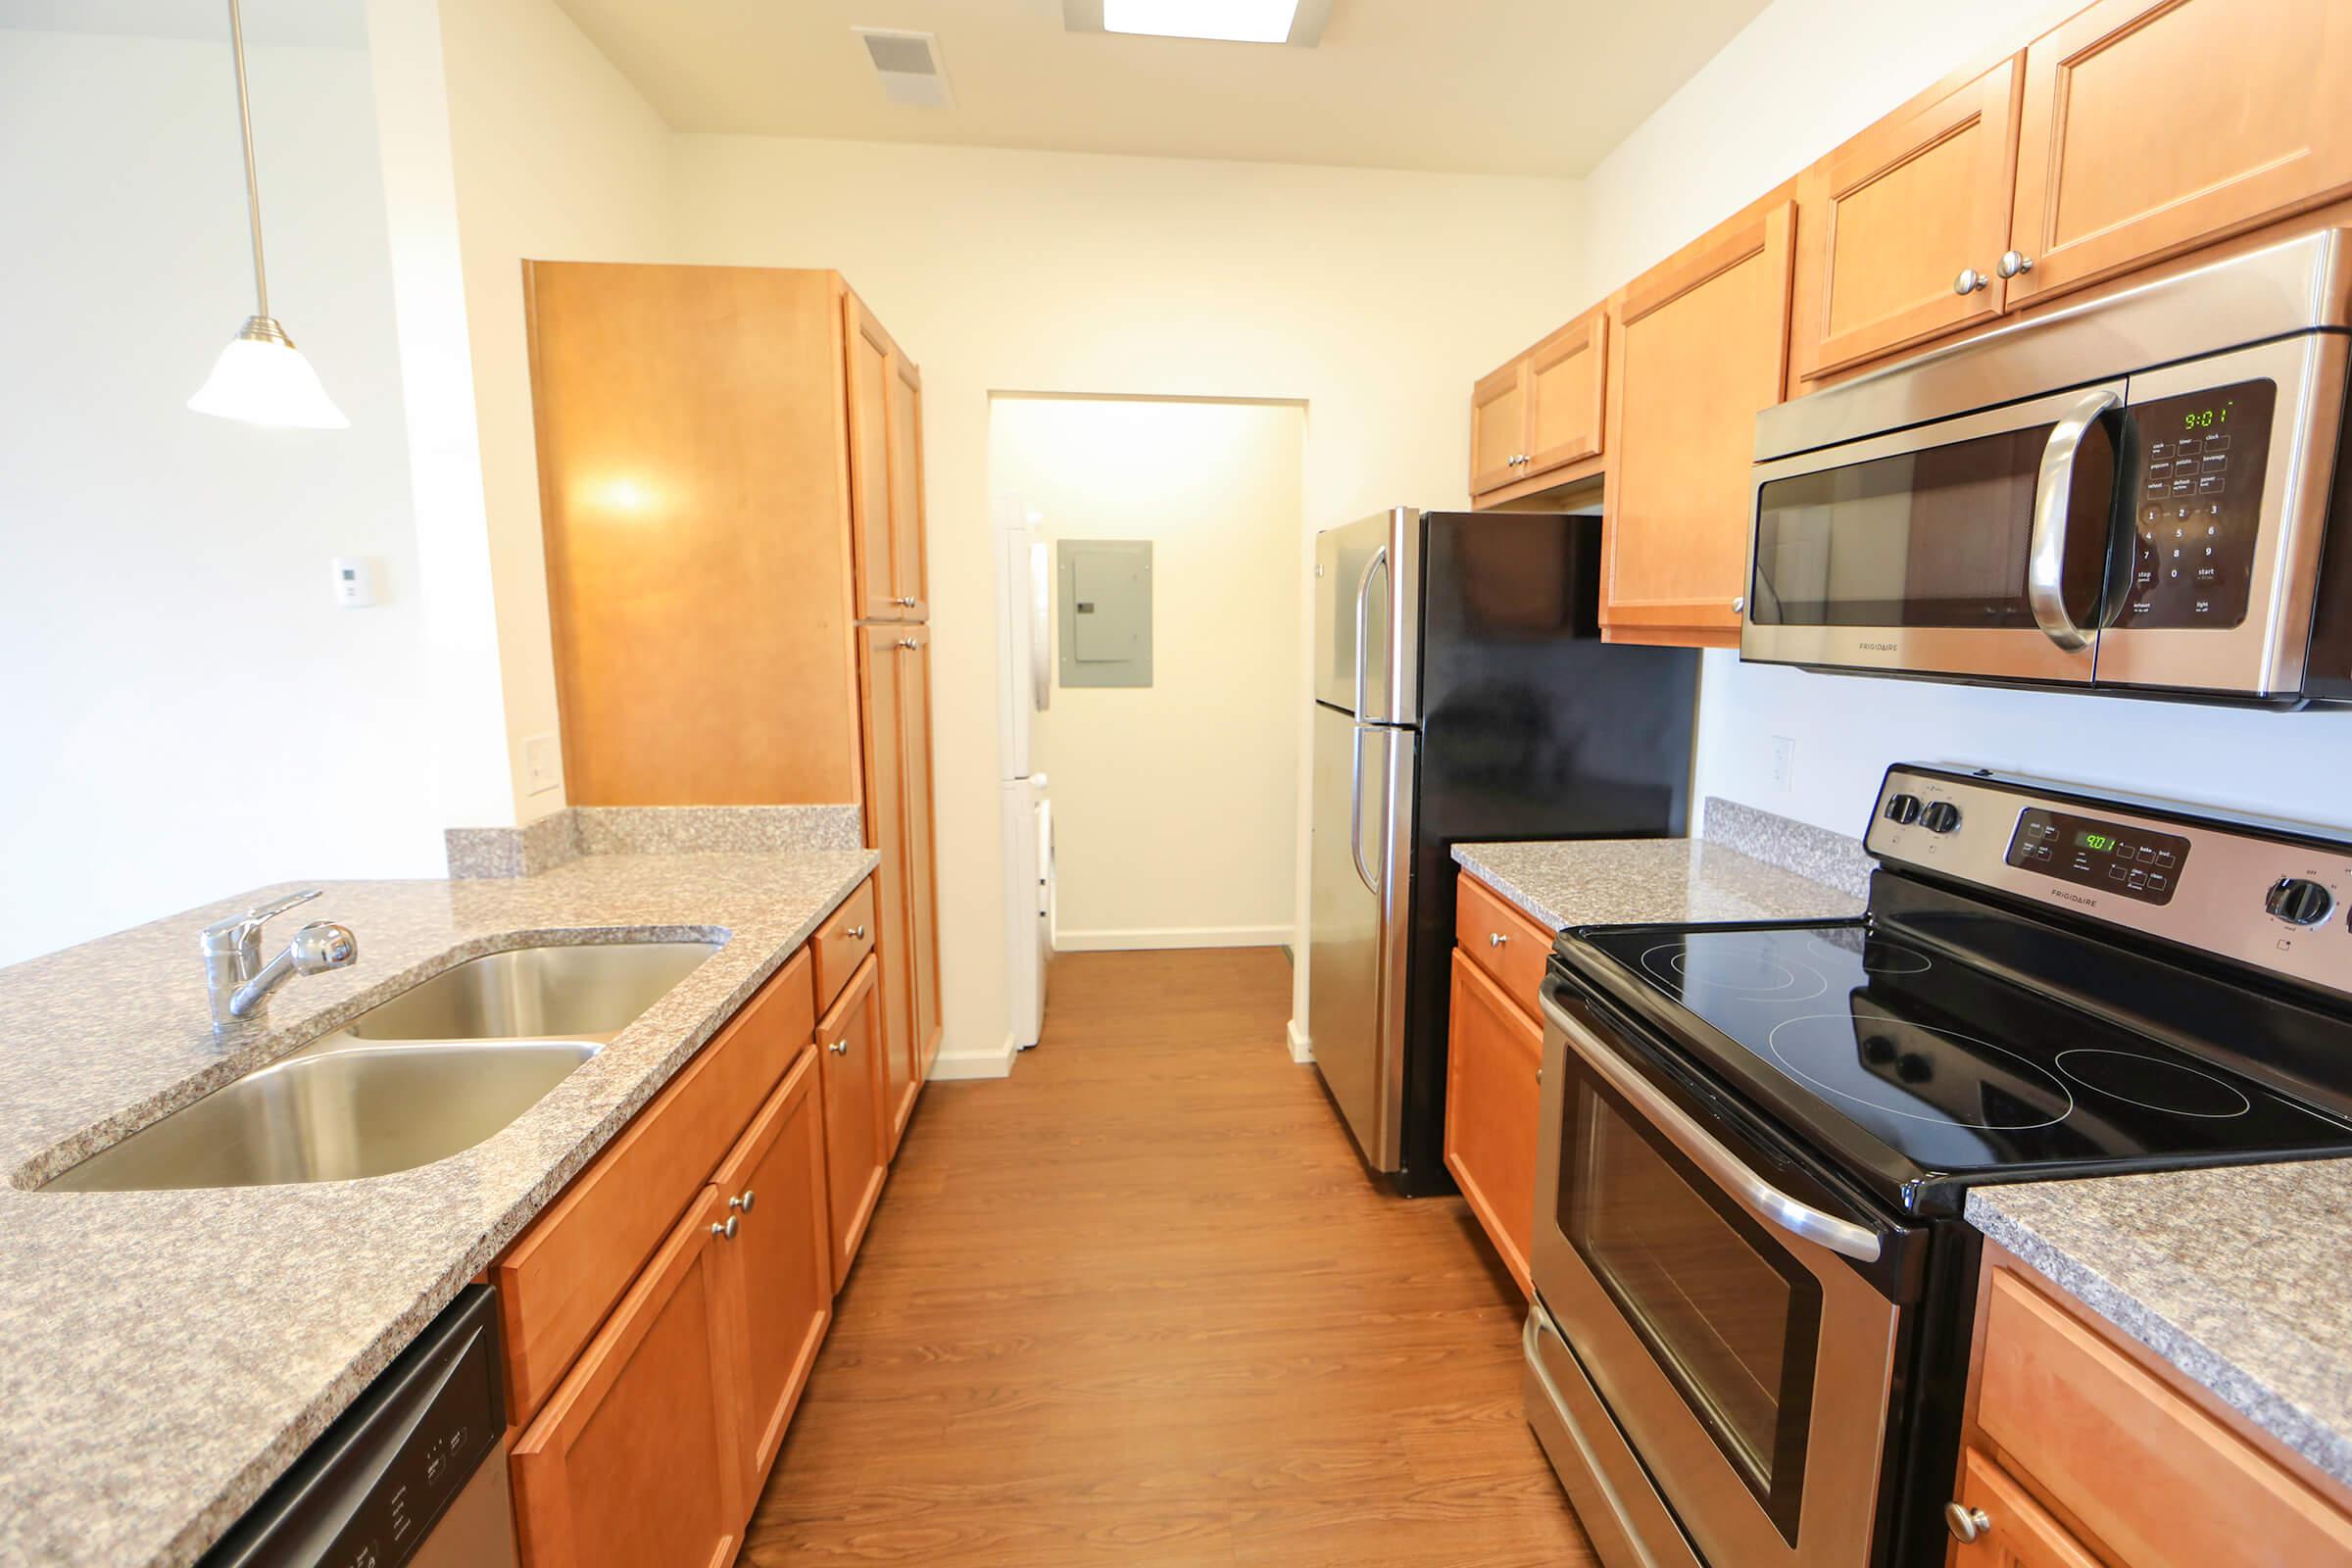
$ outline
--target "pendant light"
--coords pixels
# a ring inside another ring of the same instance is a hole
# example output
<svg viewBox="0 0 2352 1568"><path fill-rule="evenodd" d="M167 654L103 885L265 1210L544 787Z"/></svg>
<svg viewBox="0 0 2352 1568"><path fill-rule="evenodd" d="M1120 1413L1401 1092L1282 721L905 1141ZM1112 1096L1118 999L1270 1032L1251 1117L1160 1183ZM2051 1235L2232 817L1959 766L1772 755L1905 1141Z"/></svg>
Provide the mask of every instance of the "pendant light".
<svg viewBox="0 0 2352 1568"><path fill-rule="evenodd" d="M347 428L350 422L328 395L316 372L270 311L263 247L263 235L239 0L227 0L236 74L258 310L220 354L208 379L186 405L194 411L259 425L297 428Z"/></svg>

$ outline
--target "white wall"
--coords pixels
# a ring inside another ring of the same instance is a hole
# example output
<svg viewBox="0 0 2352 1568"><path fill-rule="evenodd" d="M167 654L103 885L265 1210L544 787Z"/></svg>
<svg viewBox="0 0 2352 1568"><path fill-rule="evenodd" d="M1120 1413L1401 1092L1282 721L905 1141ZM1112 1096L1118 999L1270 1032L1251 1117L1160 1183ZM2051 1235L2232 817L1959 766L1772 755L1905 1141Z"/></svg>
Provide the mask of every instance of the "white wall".
<svg viewBox="0 0 2352 1568"><path fill-rule="evenodd" d="M1466 387L1574 308L1575 186L1561 182L768 138L681 136L674 145L685 260L841 269L924 370L931 587L937 642L935 730L946 1052L983 1056L1001 1050L1006 1017L995 749L994 599L988 482L988 406L992 390L1294 399L1307 405L1302 485L1307 528L1325 527L1391 504L1459 505L1466 494ZM1304 670L1294 687L1301 747L1308 710Z"/></svg>
<svg viewBox="0 0 2352 1568"><path fill-rule="evenodd" d="M1824 675L1739 663L1734 653L1705 655L1696 788L1857 835L1885 765L1897 760L1961 760L2352 826L2341 781L2352 757L2352 715L2274 713ZM1580 304L1603 294L2002 38L2025 39L2053 15L2050 0L1989 0L1975 6L1887 5L1874 0L1778 0L1592 172L1585 184L1586 253ZM1773 737L1795 741L1793 786L1784 793L1770 783Z"/></svg>
<svg viewBox="0 0 2352 1568"><path fill-rule="evenodd" d="M0 29L0 964L279 878L435 874L443 865L384 210L367 53L351 48L254 48L250 70L266 205L272 305L353 422L346 432L269 432L198 415L182 406L253 306L234 91L223 22L217 41ZM330 560L349 553L378 563L379 609L339 611L330 600Z"/></svg>
<svg viewBox="0 0 2352 1568"><path fill-rule="evenodd" d="M1292 942L1298 775L1296 673L1301 665L1302 407L1277 404L1000 398L992 404L989 487L1042 515L1039 538L1148 540L1152 542L1152 684L1147 688L1056 687L1051 710L1034 718L1031 765L1049 776L1055 822L1058 928L1066 949L1266 945Z"/></svg>

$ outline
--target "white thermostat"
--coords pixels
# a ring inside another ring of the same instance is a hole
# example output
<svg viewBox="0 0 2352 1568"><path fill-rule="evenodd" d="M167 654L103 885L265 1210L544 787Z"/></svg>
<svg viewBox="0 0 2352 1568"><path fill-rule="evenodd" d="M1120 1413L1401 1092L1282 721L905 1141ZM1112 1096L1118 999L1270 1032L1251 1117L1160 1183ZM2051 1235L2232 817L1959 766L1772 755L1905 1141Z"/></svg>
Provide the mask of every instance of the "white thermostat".
<svg viewBox="0 0 2352 1568"><path fill-rule="evenodd" d="M377 603L373 563L366 558L347 557L334 559L333 564L333 581L335 601L340 608L369 608Z"/></svg>

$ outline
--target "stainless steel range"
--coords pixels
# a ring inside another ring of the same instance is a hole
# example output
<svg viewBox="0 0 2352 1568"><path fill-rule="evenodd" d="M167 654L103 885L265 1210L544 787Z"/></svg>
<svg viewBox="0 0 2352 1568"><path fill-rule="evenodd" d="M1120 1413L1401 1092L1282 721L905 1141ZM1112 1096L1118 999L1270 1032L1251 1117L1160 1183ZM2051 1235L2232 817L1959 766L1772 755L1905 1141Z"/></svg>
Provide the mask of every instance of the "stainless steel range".
<svg viewBox="0 0 2352 1568"><path fill-rule="evenodd" d="M1528 1412L1603 1559L1614 1568L1924 1568L1943 1561L1980 1242L1959 1211L1971 1185L2352 1152L2352 841L2313 830L2082 792L2037 781L1903 764L1886 774L1866 840L1878 862L1867 915L1843 921L1589 928L1562 935L1543 991L1546 1031L1528 1354Z"/></svg>

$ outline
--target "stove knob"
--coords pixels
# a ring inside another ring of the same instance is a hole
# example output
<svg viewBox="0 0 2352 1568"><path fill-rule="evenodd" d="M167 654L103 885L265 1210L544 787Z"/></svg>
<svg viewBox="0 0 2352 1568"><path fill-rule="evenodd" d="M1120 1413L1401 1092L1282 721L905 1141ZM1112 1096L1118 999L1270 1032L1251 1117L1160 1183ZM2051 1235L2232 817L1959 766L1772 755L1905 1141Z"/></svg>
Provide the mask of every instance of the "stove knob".
<svg viewBox="0 0 2352 1568"><path fill-rule="evenodd" d="M2310 926L2325 920L2334 906L2332 896L2324 885L2305 879L2287 878L2279 881L2271 889L2266 899L2268 912L2293 925Z"/></svg>
<svg viewBox="0 0 2352 1568"><path fill-rule="evenodd" d="M1886 818L1900 825L1909 825L1919 818L1921 811L1921 803L1917 797L1906 793L1899 793L1889 798L1884 813Z"/></svg>
<svg viewBox="0 0 2352 1568"><path fill-rule="evenodd" d="M1948 834L1957 828L1961 820L1961 812L1956 806L1948 802L1936 802L1926 806L1921 817L1922 824L1931 831L1939 834Z"/></svg>

